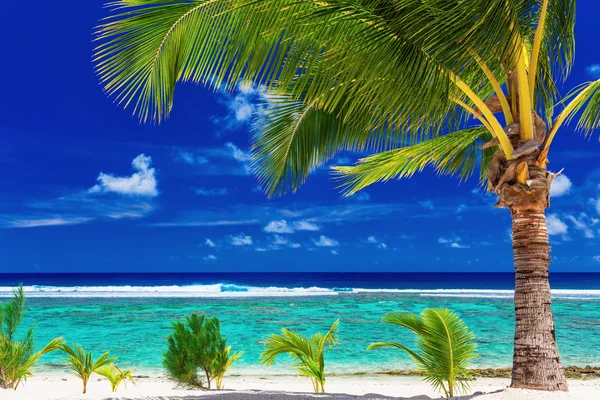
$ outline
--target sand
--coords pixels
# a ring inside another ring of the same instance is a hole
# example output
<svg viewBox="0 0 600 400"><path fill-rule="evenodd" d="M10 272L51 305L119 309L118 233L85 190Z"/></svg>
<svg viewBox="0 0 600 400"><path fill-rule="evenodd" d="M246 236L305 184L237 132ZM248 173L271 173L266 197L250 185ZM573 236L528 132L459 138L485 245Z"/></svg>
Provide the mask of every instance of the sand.
<svg viewBox="0 0 600 400"><path fill-rule="evenodd" d="M16 391L8 390L0 390L0 400L35 400L116 399L223 400L312 400L319 398L340 400L353 399L403 399L420 400L437 399L441 395L433 390L418 377L406 376L368 375L337 376L329 377L326 384L327 393L316 395L311 392L311 386L307 378L292 376L249 375L225 377L225 391L209 391L189 390L181 389L161 375L145 376L136 379L137 385L121 386L116 394L111 393L108 381L101 377L93 376L88 385L88 395L81 394L81 381L74 376L63 373L40 373L30 379ZM461 399L494 400L590 400L600 399L600 379L590 380L569 380L570 393L553 393L511 389L506 389L510 380L501 378L479 378L473 386L472 394Z"/></svg>

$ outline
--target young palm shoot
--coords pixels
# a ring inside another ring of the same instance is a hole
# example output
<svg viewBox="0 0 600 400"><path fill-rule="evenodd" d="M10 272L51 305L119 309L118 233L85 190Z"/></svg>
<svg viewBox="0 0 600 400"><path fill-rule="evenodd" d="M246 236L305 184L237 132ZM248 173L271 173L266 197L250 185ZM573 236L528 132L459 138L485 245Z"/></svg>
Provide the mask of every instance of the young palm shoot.
<svg viewBox="0 0 600 400"><path fill-rule="evenodd" d="M39 351L35 353L34 332L34 328L30 326L21 341L15 338L15 333L24 316L25 297L22 285L13 291L13 298L4 305L0 304L0 387L6 389L10 388L16 390L21 382L32 376L31 369L44 354L57 350L63 342L63 338L55 338Z"/></svg>
<svg viewBox="0 0 600 400"><path fill-rule="evenodd" d="M466 393L469 389L472 378L468 370L470 360L477 356L473 333L470 332L458 315L447 309L433 309L427 308L419 315L408 312L394 312L384 315L381 321L410 329L417 337L417 345L419 350L416 352L401 344L393 342L379 342L371 344L367 349L370 350L381 347L393 347L405 351L417 364L417 368L424 376L424 380L429 383L437 390L443 392L446 397L453 397L457 391Z"/></svg>
<svg viewBox="0 0 600 400"><path fill-rule="evenodd" d="M80 345L76 344L72 347L66 344L62 344L59 348L69 356L62 359L69 363L69 368L74 374L82 379L83 385L83 394L85 394L87 390L87 384L92 373L97 372L100 368L117 360L117 358L109 358L109 351L102 354L98 359L94 361L92 351L85 351Z"/></svg>
<svg viewBox="0 0 600 400"><path fill-rule="evenodd" d="M216 387L216 389L221 390L224 388L223 383L223 378L226 372L230 369L232 364L240 358L245 352L235 352L231 355L231 346L228 346L217 352L211 366L212 375L213 375Z"/></svg>
<svg viewBox="0 0 600 400"><path fill-rule="evenodd" d="M121 383L126 387L126 381L130 380L131 383L135 385L135 382L133 378L132 374L135 370L122 370L117 366L113 364L105 365L97 369L96 373L108 379L111 385L112 392L116 392L118 388Z"/></svg>
<svg viewBox="0 0 600 400"><path fill-rule="evenodd" d="M282 354L290 354L297 363L299 374L310 378L315 393L325 393L325 367L324 352L326 347L330 348L337 343L337 336L336 336L339 320L335 320L328 332L324 335L320 332L308 338L286 329L281 330L281 335L273 334L264 342L265 348L262 357L261 363L266 363L268 367L274 362L277 357Z"/></svg>

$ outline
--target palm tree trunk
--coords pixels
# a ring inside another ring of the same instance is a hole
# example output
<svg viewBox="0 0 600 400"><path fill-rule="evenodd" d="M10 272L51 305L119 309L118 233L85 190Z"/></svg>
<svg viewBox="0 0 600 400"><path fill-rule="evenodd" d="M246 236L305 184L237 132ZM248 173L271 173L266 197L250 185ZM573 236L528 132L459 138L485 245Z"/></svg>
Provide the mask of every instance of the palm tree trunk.
<svg viewBox="0 0 600 400"><path fill-rule="evenodd" d="M515 278L514 304L515 310L515 329L512 377L511 387L555 391L567 391L567 386L556 343L554 323L551 307L551 295L548 277L549 255L550 250L545 216L543 207L525 208L511 206Z"/></svg>

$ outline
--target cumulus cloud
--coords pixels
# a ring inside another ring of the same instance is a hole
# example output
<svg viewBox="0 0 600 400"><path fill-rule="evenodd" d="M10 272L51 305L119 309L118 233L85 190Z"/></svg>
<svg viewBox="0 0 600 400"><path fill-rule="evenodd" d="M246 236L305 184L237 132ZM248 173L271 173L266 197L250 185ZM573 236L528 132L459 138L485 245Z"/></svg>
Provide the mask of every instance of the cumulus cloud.
<svg viewBox="0 0 600 400"><path fill-rule="evenodd" d="M212 255L208 255L202 258L206 261L212 261L217 259L217 257L211 254Z"/></svg>
<svg viewBox="0 0 600 400"><path fill-rule="evenodd" d="M562 235L566 234L568 230L568 226L559 218L557 214L549 214L546 219L548 234L551 235Z"/></svg>
<svg viewBox="0 0 600 400"><path fill-rule="evenodd" d="M552 197L557 197L562 196L569 193L572 186L572 183L569 178L565 175L559 175L552 181L550 193Z"/></svg>
<svg viewBox="0 0 600 400"><path fill-rule="evenodd" d="M132 161L132 166L135 171L131 176L120 177L109 174L100 173L97 179L98 183L88 190L92 193L116 193L125 195L149 196L153 197L158 195L157 186L157 181L155 175L155 169L151 167L151 157L141 154Z"/></svg>
<svg viewBox="0 0 600 400"><path fill-rule="evenodd" d="M293 227L297 230L302 231L316 231L320 230L320 227L316 224L312 222L304 220L300 220L302 221L297 221L293 223Z"/></svg>
<svg viewBox="0 0 600 400"><path fill-rule="evenodd" d="M291 243L290 246L292 248L300 248L301 246L301 244L299 243Z"/></svg>
<svg viewBox="0 0 600 400"><path fill-rule="evenodd" d="M331 254L334 255L338 255L338 252L335 250L331 250Z"/></svg>
<svg viewBox="0 0 600 400"><path fill-rule="evenodd" d="M253 243L252 237L244 234L245 233L241 233L237 235L230 235L230 241L232 245L237 246L245 246L252 245Z"/></svg>
<svg viewBox="0 0 600 400"><path fill-rule="evenodd" d="M262 229L266 232L271 233L292 233L294 232L294 228L288 224L286 220L275 220L270 222Z"/></svg>
<svg viewBox="0 0 600 400"><path fill-rule="evenodd" d="M205 242L204 243L206 246L214 248L215 246L216 248L216 244L209 238L206 238Z"/></svg>
<svg viewBox="0 0 600 400"><path fill-rule="evenodd" d="M286 245L290 242L287 239L282 236L278 235L274 235L273 240L273 245L277 246L281 246Z"/></svg>
<svg viewBox="0 0 600 400"><path fill-rule="evenodd" d="M265 89L262 85L257 87L250 84L240 84L234 94L222 94L216 99L228 109L225 115L213 117L213 123L223 130L235 130L247 125L251 122L253 115L258 111L262 110L267 99Z"/></svg>
<svg viewBox="0 0 600 400"><path fill-rule="evenodd" d="M339 246L339 242L336 240L328 237L324 235L321 235L318 240L314 239L312 239L315 245L319 247L335 247Z"/></svg>

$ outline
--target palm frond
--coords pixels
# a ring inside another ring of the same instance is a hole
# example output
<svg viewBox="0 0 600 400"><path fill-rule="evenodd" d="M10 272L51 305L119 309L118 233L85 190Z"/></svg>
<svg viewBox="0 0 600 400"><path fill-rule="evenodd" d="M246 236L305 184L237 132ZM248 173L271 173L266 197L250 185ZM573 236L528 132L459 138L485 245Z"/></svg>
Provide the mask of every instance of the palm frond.
<svg viewBox="0 0 600 400"><path fill-rule="evenodd" d="M476 356L474 340L474 336L456 314L447 309L433 309L427 308L419 316L409 312L403 312L387 313L381 321L410 329L416 334L419 351L414 351L401 344L392 342L380 342L371 344L367 350L384 347L394 347L406 352L417 364L417 368L424 376L424 380L428 382L437 390L441 391L448 397L453 397L455 389L467 393L472 378L468 370L468 366L472 358Z"/></svg>
<svg viewBox="0 0 600 400"><path fill-rule="evenodd" d="M341 182L341 186L345 195L351 195L364 188L376 182L384 182L395 178L399 179L412 176L414 173L422 171L426 166L433 166L439 174L458 174L462 179L466 179L473 173L474 169L481 157L481 151L480 146L489 135L488 131L483 127L476 127L455 132L406 147L381 153L361 159L356 166L337 166L333 167L335 175Z"/></svg>
<svg viewBox="0 0 600 400"><path fill-rule="evenodd" d="M275 361L276 357L282 354L288 354L292 356L297 363L297 367L299 374L310 378L315 392L324 392L324 387L326 379L325 372L325 368L324 351L326 346L331 347L337 343L336 333L340 320L336 320L332 325L326 334L317 333L309 338L303 336L299 334L283 328L280 335L275 334L271 335L264 341L265 349L261 356L262 358L261 363L266 363L268 367Z"/></svg>
<svg viewBox="0 0 600 400"><path fill-rule="evenodd" d="M600 80L597 80L581 86L575 93L579 94L572 100L577 102L569 112L567 122L571 122L579 112L580 114L577 122L576 129L584 132L586 136L591 134L595 130L600 128Z"/></svg>

